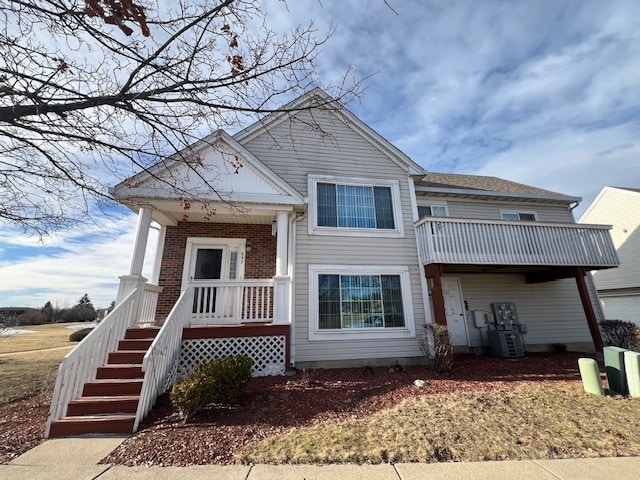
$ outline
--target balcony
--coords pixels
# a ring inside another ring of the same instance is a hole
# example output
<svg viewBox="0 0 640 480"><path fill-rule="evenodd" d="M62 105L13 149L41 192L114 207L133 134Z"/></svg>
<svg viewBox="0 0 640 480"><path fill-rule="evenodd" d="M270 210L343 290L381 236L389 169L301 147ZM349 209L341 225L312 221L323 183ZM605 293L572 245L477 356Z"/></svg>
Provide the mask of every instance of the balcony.
<svg viewBox="0 0 640 480"><path fill-rule="evenodd" d="M488 265L503 266L536 266L583 267L588 270L611 268L619 266L619 260L609 233L611 226L576 224L493 221L427 217L415 223L420 261L424 264Z"/></svg>

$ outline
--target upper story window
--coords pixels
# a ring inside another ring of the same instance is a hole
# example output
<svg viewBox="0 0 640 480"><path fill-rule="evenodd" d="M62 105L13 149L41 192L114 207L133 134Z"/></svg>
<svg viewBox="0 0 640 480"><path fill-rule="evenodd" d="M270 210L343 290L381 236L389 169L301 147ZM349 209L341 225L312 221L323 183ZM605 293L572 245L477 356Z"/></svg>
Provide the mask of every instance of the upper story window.
<svg viewBox="0 0 640 480"><path fill-rule="evenodd" d="M501 211L501 216L502 220L511 221L537 221L537 216L535 212L531 211Z"/></svg>
<svg viewBox="0 0 640 480"><path fill-rule="evenodd" d="M397 181L322 176L318 175L309 175L309 199L310 213L309 234L368 236L390 236L399 237L404 235L401 218L399 184Z"/></svg>
<svg viewBox="0 0 640 480"><path fill-rule="evenodd" d="M446 204L432 204L427 206L418 206L418 213L419 219L426 217L448 217L448 212Z"/></svg>

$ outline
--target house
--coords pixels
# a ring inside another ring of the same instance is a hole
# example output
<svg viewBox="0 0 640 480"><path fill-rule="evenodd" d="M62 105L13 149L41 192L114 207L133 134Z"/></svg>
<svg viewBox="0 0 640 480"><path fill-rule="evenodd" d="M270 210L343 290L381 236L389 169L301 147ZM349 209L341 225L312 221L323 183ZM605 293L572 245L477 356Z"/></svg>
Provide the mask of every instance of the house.
<svg viewBox="0 0 640 480"><path fill-rule="evenodd" d="M617 319L633 322L640 325L640 188L611 187L605 186L587 209L580 219L580 223L601 224L612 224L611 236L618 255L620 259L620 267L614 270L598 271L593 274L600 298L604 306L605 314L607 319Z"/></svg>
<svg viewBox="0 0 640 480"><path fill-rule="evenodd" d="M571 211L580 199L493 178L429 173L342 106L317 89L287 105L288 113L274 113L232 136L220 130L177 157L170 158L114 187L111 194L138 214L138 225L129 274L122 276L115 309L60 366L47 435L55 436L99 431L118 432L134 431L159 394L174 377L206 359L241 353L252 356L254 375L280 373L291 366L300 368L418 361L422 356L418 339L427 323L447 324L455 347L464 350L488 345L485 322L494 320L488 309L505 307L510 326L517 307L531 349L542 349L559 342L578 349L601 349L598 302L592 286L585 279L585 271L618 265L607 227L575 225ZM154 272L149 282L141 274L151 222L161 226ZM162 328L131 328L148 321Z"/></svg>

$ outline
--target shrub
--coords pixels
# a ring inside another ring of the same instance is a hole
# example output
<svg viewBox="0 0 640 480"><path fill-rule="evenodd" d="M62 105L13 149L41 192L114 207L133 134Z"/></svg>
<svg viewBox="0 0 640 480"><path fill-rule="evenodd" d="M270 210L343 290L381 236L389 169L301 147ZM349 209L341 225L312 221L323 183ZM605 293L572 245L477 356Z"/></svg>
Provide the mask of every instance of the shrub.
<svg viewBox="0 0 640 480"><path fill-rule="evenodd" d="M421 350L434 371L439 372L445 372L450 371L453 365L453 349L446 325L434 324L425 324L425 333L418 337Z"/></svg>
<svg viewBox="0 0 640 480"><path fill-rule="evenodd" d="M69 341L74 342L79 342L83 340L93 329L94 328L83 328L73 332L69 337Z"/></svg>
<svg viewBox="0 0 640 480"><path fill-rule="evenodd" d="M191 374L183 378L173 386L170 397L172 403L182 416L187 418L200 411L210 404L226 404L235 402L246 390L251 380L251 370L252 360L246 356L233 356L198 365Z"/></svg>
<svg viewBox="0 0 640 480"><path fill-rule="evenodd" d="M613 320L607 320L600 322L600 328L605 341L610 345L628 349L632 349L636 347L640 346L640 329L635 323L615 319Z"/></svg>

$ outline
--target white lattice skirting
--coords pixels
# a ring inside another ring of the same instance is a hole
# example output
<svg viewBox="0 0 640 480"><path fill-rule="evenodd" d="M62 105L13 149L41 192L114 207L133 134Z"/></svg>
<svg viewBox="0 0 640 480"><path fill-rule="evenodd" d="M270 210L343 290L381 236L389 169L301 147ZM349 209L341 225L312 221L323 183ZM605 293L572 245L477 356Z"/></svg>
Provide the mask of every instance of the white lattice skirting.
<svg viewBox="0 0 640 480"><path fill-rule="evenodd" d="M252 371L252 376L281 375L285 373L286 365L286 336L265 336L195 339L183 340L174 378L179 378L191 372L197 364L235 355L245 355L253 360Z"/></svg>

